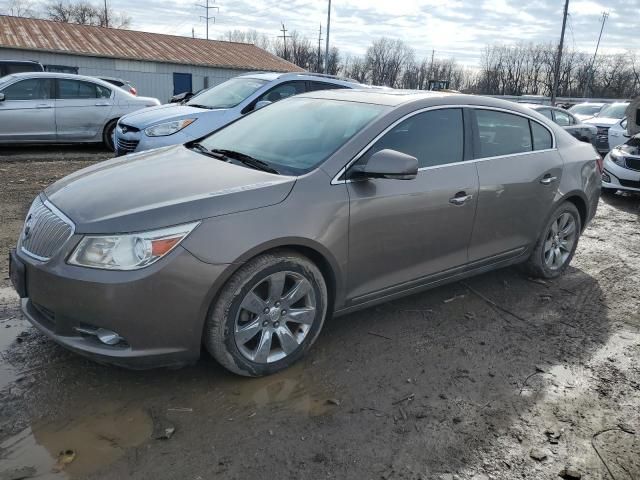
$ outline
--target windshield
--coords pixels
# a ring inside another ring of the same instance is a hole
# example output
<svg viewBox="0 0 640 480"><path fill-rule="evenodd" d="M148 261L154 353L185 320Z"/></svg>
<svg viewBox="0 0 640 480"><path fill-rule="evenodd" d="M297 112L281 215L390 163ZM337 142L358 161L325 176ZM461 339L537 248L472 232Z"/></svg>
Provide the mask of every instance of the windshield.
<svg viewBox="0 0 640 480"><path fill-rule="evenodd" d="M611 104L604 107L600 112L599 117L604 118L608 118L621 119L625 117L625 113L627 108L629 104L627 103L619 103L617 104Z"/></svg>
<svg viewBox="0 0 640 480"><path fill-rule="evenodd" d="M285 174L298 175L309 171L319 165L369 123L389 107L378 105L343 101L307 98L289 98L254 112L199 142L209 150L225 150L236 151L262 161L279 172Z"/></svg>
<svg viewBox="0 0 640 480"><path fill-rule="evenodd" d="M575 114L584 115L594 115L598 113L602 109L602 105L576 105L572 107L567 111Z"/></svg>
<svg viewBox="0 0 640 480"><path fill-rule="evenodd" d="M15 78L13 75L6 75L8 76L0 77L0 88Z"/></svg>
<svg viewBox="0 0 640 480"><path fill-rule="evenodd" d="M186 104L190 106L213 109L224 108L232 108L240 103L260 88L267 82L263 80L248 78L234 78L214 87L206 90L191 98Z"/></svg>

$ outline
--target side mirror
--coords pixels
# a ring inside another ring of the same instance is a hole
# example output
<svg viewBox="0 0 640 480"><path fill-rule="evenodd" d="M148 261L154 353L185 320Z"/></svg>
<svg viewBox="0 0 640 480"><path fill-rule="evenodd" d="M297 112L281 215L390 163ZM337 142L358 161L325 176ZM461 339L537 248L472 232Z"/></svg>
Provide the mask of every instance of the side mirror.
<svg viewBox="0 0 640 480"><path fill-rule="evenodd" d="M351 169L349 177L354 179L365 178L379 178L403 180L411 180L416 178L418 171L418 161L415 157L390 149L384 149L372 155L366 165L358 166Z"/></svg>
<svg viewBox="0 0 640 480"><path fill-rule="evenodd" d="M0 102L4 101L5 99L5 94L0 92Z"/></svg>
<svg viewBox="0 0 640 480"><path fill-rule="evenodd" d="M273 103L273 102L266 100L262 100L258 102L257 102L254 108L254 110L258 110L267 106Z"/></svg>

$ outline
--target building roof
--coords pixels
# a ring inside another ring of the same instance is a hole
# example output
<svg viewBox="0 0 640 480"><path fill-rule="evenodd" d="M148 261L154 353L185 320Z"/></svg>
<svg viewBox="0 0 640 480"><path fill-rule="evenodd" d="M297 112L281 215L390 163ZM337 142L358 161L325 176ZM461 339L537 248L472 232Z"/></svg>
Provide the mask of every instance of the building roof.
<svg viewBox="0 0 640 480"><path fill-rule="evenodd" d="M44 20L0 15L0 47L51 52L88 56L159 62L245 70L302 71L304 70L252 44L200 39L130 30L88 26Z"/></svg>

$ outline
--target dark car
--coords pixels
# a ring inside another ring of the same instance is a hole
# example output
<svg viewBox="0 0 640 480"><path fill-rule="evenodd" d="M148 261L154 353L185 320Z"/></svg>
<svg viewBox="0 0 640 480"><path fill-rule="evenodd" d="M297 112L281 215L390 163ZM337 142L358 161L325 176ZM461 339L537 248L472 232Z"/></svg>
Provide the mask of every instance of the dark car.
<svg viewBox="0 0 640 480"><path fill-rule="evenodd" d="M119 78L111 77L97 77L102 80L119 87L130 93L135 96L137 96L137 90L135 86L130 82Z"/></svg>
<svg viewBox="0 0 640 480"><path fill-rule="evenodd" d="M195 142L161 148L91 166L53 184L34 200L11 258L10 276L22 299L22 312L39 330L67 348L96 359L139 368L197 361L204 345L217 361L235 373L256 377L276 372L298 361L316 341L326 319L508 265L523 263L530 275L555 279L569 267L581 234L595 214L601 191L601 159L591 145L579 142L560 127L534 111L511 102L468 95L342 89L308 92L257 110Z"/></svg>
<svg viewBox="0 0 640 480"><path fill-rule="evenodd" d="M0 78L8 75L16 73L33 72L44 72L44 66L38 62L32 61L3 60L2 60L0 60Z"/></svg>
<svg viewBox="0 0 640 480"><path fill-rule="evenodd" d="M545 105L529 104L527 106L548 118L564 129L578 140L596 145L597 135L598 130L595 126L585 123L577 117L563 108L553 107Z"/></svg>

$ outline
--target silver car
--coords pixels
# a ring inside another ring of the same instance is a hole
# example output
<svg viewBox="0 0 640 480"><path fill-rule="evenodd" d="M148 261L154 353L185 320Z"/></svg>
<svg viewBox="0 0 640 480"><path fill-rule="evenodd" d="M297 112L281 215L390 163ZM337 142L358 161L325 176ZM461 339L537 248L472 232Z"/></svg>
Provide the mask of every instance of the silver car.
<svg viewBox="0 0 640 480"><path fill-rule="evenodd" d="M528 108L502 100L451 94L333 90L298 95L250 114L198 142L162 148L92 166L54 183L35 199L10 262L10 277L21 297L23 314L44 334L72 350L100 360L140 368L197 361L203 344L222 365L238 374L256 376L273 373L294 363L312 346L327 319L408 294L509 265L522 264L530 274L548 279L561 275L570 264L581 234L596 212L601 189L601 159L591 145L576 140L557 125Z"/></svg>
<svg viewBox="0 0 640 480"><path fill-rule="evenodd" d="M593 125L586 123L568 111L561 108L544 105L530 104L528 106L556 123L577 139L584 142L590 143L595 146L598 129Z"/></svg>
<svg viewBox="0 0 640 480"><path fill-rule="evenodd" d="M0 144L33 143L103 143L113 151L113 133L118 119L122 116L142 108L160 105L159 101L153 98L137 97L100 79L70 74L32 72L13 74L0 78Z"/></svg>
<svg viewBox="0 0 640 480"><path fill-rule="evenodd" d="M312 91L364 87L354 82L330 76L310 73L282 73L256 72L238 76L209 89L200 92L182 104L173 103L154 108L146 109L126 116L121 119L116 130L116 154L122 155L170 145L183 144L209 134L214 131L259 108L297 94Z"/></svg>

